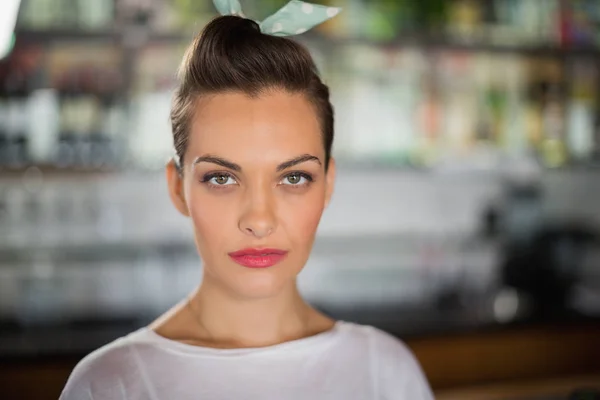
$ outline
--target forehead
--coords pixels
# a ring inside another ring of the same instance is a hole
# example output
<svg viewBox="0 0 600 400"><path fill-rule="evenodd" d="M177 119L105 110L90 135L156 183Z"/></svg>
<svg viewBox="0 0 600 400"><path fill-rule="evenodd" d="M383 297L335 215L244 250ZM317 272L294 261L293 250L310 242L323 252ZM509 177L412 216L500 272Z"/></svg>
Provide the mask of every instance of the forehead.
<svg viewBox="0 0 600 400"><path fill-rule="evenodd" d="M260 155L264 161L272 157L274 162L281 162L281 158L287 158L306 153L322 156L324 152L319 124L315 110L303 94L295 94L284 91L272 91L253 97L237 92L217 94L199 99L196 105L195 115L191 126L188 153L209 153L241 161L250 156Z"/></svg>

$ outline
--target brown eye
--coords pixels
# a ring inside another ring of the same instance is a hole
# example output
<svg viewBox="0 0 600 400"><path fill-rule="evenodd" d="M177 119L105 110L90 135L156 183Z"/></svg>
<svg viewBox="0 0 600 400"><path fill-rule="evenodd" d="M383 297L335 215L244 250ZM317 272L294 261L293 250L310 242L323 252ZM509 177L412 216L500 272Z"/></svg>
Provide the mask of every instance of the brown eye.
<svg viewBox="0 0 600 400"><path fill-rule="evenodd" d="M213 173L207 175L203 177L202 182L210 184L214 186L227 186L237 184L237 182L234 177L228 174L224 173Z"/></svg>
<svg viewBox="0 0 600 400"><path fill-rule="evenodd" d="M214 180L216 184L223 185L227 184L228 181L230 177L227 175L218 175L214 177Z"/></svg>
<svg viewBox="0 0 600 400"><path fill-rule="evenodd" d="M285 176L280 184L291 186L302 186L309 183L313 181L312 177L309 175L304 173L294 172L296 173L291 173Z"/></svg>
<svg viewBox="0 0 600 400"><path fill-rule="evenodd" d="M287 180L289 183L294 185L300 183L302 177L298 174L292 174L287 176Z"/></svg>

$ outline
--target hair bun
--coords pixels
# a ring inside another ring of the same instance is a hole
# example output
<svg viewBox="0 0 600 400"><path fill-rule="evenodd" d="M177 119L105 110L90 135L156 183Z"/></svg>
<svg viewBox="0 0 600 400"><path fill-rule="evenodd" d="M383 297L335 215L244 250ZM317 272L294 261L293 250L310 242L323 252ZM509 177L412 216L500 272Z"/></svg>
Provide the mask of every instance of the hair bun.
<svg viewBox="0 0 600 400"><path fill-rule="evenodd" d="M250 19L239 16L229 15L215 17L206 27L202 35L220 37L224 39L227 38L235 40L240 40L243 36L241 35L256 34L262 34L259 24L257 22Z"/></svg>

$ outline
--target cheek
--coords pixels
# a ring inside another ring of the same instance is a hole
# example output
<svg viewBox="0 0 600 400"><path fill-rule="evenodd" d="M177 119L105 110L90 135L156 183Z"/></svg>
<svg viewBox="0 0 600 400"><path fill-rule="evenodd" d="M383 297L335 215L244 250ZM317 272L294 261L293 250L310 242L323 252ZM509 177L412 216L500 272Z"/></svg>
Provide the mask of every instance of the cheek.
<svg viewBox="0 0 600 400"><path fill-rule="evenodd" d="M324 209L324 193L320 190L316 190L311 193L284 201L281 209L280 222L291 239L297 242L305 242L312 243L313 238L321 218L322 213Z"/></svg>
<svg viewBox="0 0 600 400"><path fill-rule="evenodd" d="M191 188L187 197L188 207L199 245L205 249L219 248L219 244L225 241L228 235L231 236L231 223L230 219L234 218L234 213L231 212L231 206L230 202L226 201L226 197L210 195L206 193L202 187Z"/></svg>

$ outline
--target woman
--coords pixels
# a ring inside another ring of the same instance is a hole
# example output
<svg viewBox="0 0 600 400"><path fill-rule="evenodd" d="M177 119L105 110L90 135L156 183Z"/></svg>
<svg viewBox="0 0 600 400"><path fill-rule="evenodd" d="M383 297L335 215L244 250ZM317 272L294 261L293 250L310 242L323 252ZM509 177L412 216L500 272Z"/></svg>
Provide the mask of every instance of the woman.
<svg viewBox="0 0 600 400"><path fill-rule="evenodd" d="M330 155L333 137L333 112L327 87L321 82L310 54L295 41L262 33L255 21L232 15L219 17L209 23L187 52L180 71L180 80L171 115L177 159L168 164L166 172L170 196L175 207L192 221L196 243L203 262L203 280L191 296L151 324L88 355L74 370L62 394L62 399L309 399L433 399L417 361L402 343L376 328L333 320L312 308L300 297L295 279L307 261L321 216L332 195L336 166Z"/></svg>

